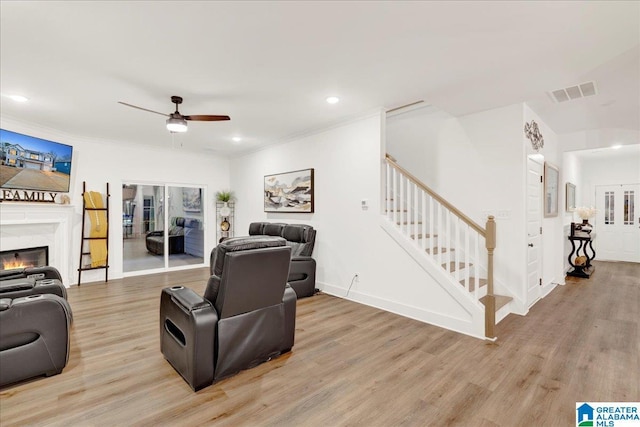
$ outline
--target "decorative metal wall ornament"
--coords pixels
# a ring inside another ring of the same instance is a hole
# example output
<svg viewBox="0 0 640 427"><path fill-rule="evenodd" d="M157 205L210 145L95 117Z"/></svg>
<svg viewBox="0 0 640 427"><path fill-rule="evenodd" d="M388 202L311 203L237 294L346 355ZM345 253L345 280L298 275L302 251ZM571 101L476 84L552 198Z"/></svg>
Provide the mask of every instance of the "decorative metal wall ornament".
<svg viewBox="0 0 640 427"><path fill-rule="evenodd" d="M539 130L538 124L532 119L531 123L525 123L524 129L525 135L531 142L532 146L535 151L539 151L540 148L544 147L544 140Z"/></svg>

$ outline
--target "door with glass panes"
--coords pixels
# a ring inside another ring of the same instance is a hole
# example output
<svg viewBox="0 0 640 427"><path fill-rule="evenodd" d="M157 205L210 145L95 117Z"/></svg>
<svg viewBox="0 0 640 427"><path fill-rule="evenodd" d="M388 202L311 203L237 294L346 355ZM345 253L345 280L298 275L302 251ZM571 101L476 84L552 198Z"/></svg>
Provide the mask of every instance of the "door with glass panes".
<svg viewBox="0 0 640 427"><path fill-rule="evenodd" d="M596 186L596 206L597 212L595 226L596 239L595 244L597 252L597 259L602 260L640 262L640 210L638 206L640 191L640 184L628 184L624 185L608 185Z"/></svg>

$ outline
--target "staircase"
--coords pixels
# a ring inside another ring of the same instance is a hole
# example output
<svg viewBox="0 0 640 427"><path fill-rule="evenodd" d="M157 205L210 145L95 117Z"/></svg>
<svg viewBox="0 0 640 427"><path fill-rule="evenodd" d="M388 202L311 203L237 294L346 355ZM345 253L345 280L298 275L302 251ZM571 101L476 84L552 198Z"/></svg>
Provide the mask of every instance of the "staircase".
<svg viewBox="0 0 640 427"><path fill-rule="evenodd" d="M508 314L508 305L513 297L494 294L493 260L496 238L496 224L492 215L488 217L485 227L479 225L396 163L395 159L387 154L385 160L385 184L386 208L383 214L386 220L383 222L391 235L402 245L410 245L410 253L425 269L430 268L442 269L446 274L441 276L453 297L470 300L472 305L484 311L484 328L486 339L495 340L496 313Z"/></svg>

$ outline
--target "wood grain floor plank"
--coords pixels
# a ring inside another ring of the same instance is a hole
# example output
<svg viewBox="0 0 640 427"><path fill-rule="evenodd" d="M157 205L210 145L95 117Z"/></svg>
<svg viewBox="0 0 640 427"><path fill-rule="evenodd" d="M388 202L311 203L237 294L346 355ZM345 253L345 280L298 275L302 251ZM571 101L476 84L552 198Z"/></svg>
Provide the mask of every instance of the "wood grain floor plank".
<svg viewBox="0 0 640 427"><path fill-rule="evenodd" d="M363 305L322 294L298 301L295 345L292 352L194 393L163 357L159 348L159 304L161 288L181 284L203 293L209 273L206 268L114 280L108 283L85 284L69 289L69 299L74 312L69 363L61 375L24 382L0 389L0 424L4 426L189 426L204 425L227 426L455 426L574 425L576 401L640 401L640 264L596 262L597 269L591 279L571 279L535 305L526 317L511 315L497 326L498 342L489 343Z"/></svg>

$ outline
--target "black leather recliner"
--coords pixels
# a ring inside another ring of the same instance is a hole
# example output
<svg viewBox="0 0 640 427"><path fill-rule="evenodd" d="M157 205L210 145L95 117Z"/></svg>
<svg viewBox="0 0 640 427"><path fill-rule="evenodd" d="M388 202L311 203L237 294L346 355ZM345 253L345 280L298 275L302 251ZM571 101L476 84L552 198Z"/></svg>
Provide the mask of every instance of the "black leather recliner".
<svg viewBox="0 0 640 427"><path fill-rule="evenodd" d="M12 299L41 294L47 294L56 295L62 298L67 306L67 310L71 317L71 311L67 301L67 291L62 282L60 273L55 267L47 266L41 267L34 267L11 269L0 271L0 298L7 298Z"/></svg>
<svg viewBox="0 0 640 427"><path fill-rule="evenodd" d="M292 224L261 222L255 222L250 224L249 229L249 235L259 235L280 236L287 240L286 244L292 248L291 255L292 257L290 271L288 277L288 282L295 291L299 298L311 296L314 294L316 281L316 261L312 257L315 242L316 230L311 226L303 224Z"/></svg>
<svg viewBox="0 0 640 427"><path fill-rule="evenodd" d="M32 278L37 280L46 279L55 279L62 282L62 278L59 272L55 267L49 266L43 266L39 267L30 267L0 270L0 281L22 278Z"/></svg>
<svg viewBox="0 0 640 427"><path fill-rule="evenodd" d="M286 283L290 260L291 249L283 238L266 236L231 238L219 244L214 250L212 266L213 273L209 280L203 298L190 289L179 286L163 289L161 296L160 315L160 332L161 350L164 356L191 387L194 391L291 350L294 343L295 330L296 294Z"/></svg>
<svg viewBox="0 0 640 427"><path fill-rule="evenodd" d="M71 310L66 300L66 290L59 279L60 275L54 267L38 267L30 269L4 270L0 277L0 387L9 384L36 376L43 375L50 376L60 373L67 364L69 353L69 331L72 318Z"/></svg>
<svg viewBox="0 0 640 427"><path fill-rule="evenodd" d="M181 217L175 217L171 219L171 225L168 230L169 242L169 254L179 254L184 253L185 249L184 237L185 233L185 218ZM145 240L147 250L151 253L158 255L164 255L164 230L158 230L147 233Z"/></svg>

